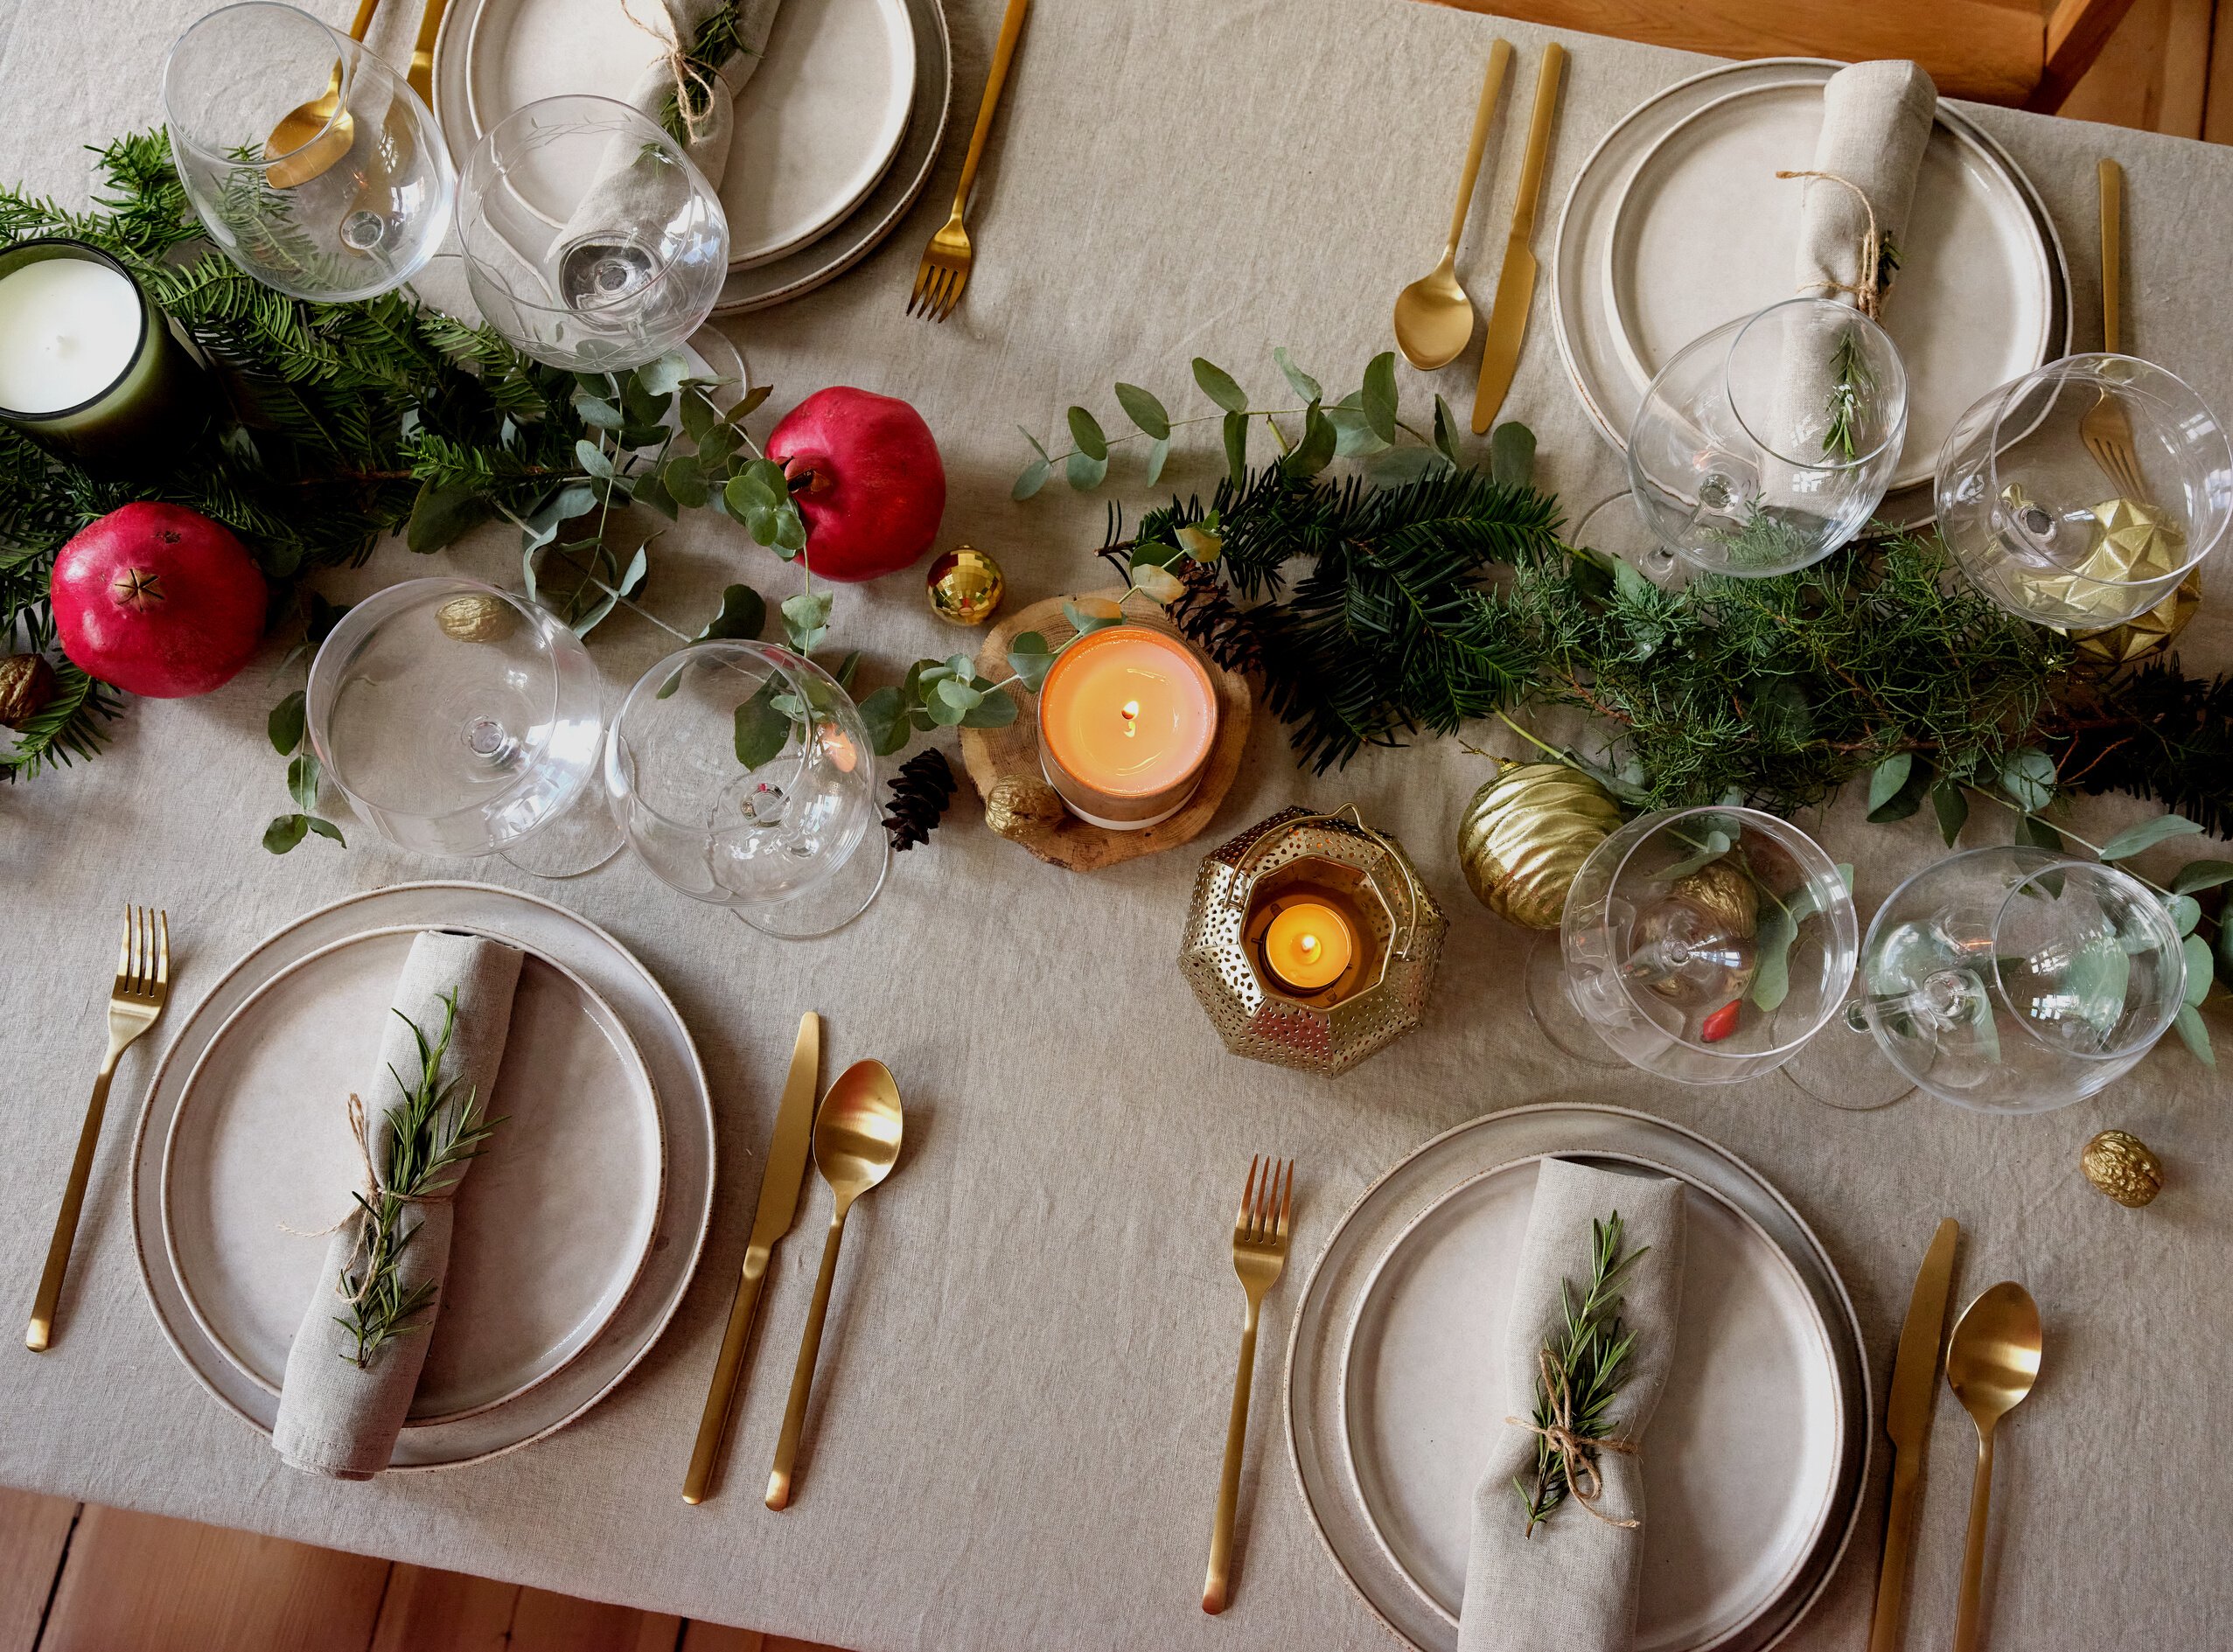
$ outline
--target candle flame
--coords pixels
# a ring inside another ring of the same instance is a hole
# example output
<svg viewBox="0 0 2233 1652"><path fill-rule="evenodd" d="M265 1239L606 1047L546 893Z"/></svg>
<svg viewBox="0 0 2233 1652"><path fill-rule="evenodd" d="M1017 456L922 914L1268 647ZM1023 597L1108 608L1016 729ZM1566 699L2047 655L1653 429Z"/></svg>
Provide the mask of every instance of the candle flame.
<svg viewBox="0 0 2233 1652"><path fill-rule="evenodd" d="M1137 721L1140 713L1140 703L1136 700L1125 702L1119 711L1123 722L1123 731L1127 737L1135 737L1137 731Z"/></svg>
<svg viewBox="0 0 2233 1652"><path fill-rule="evenodd" d="M1306 959L1314 957L1320 948L1320 941L1315 936L1306 933L1300 938L1298 943L1299 948Z"/></svg>

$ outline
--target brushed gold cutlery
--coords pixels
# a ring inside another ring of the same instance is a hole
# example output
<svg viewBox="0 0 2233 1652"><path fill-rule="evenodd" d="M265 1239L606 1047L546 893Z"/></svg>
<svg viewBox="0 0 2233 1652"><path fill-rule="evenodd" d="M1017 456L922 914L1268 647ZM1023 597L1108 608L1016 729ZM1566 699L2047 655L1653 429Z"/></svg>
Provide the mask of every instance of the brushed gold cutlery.
<svg viewBox="0 0 2233 1652"><path fill-rule="evenodd" d="M117 1062L122 1052L156 1024L167 1000L169 963L167 912L129 906L117 968L108 1007L108 1049L99 1068L30 1317L25 1344L32 1351L45 1351L51 1344L59 1300L105 1114L106 1103Z"/></svg>
<svg viewBox="0 0 2233 1652"><path fill-rule="evenodd" d="M1948 1384L1975 1422L1979 1441L1966 1538L1953 1652L1974 1652L1978 1643L1980 1589L1992 1471L1995 1432L1999 1421L2027 1398L2038 1376L2042 1349L2042 1333L2037 1307L2022 1285L2004 1281L1987 1289L1964 1311L1953 1331L1945 1358Z"/></svg>
<svg viewBox="0 0 2233 1652"><path fill-rule="evenodd" d="M1222 1613L1231 1599L1231 1562L1234 1521L1248 1416L1260 1304L1282 1272L1287 1251L1294 1164L1253 1157L1232 1235L1232 1260L1247 1303L1202 1606L1206 1614Z"/></svg>
<svg viewBox="0 0 2233 1652"><path fill-rule="evenodd" d="M1437 370L1459 356L1469 342L1477 317L1474 303L1455 276L1455 261L1475 189L1491 118L1512 54L1511 44L1500 38L1492 41L1444 253L1434 270L1400 290L1393 310L1393 330L1399 348L1411 365L1423 371Z"/></svg>
<svg viewBox="0 0 2233 1652"><path fill-rule="evenodd" d="M971 272L974 254L963 222L969 197L1022 29L1029 0L1008 0L980 103L948 220L935 233L926 247L906 312L942 322L958 303Z"/></svg>
<svg viewBox="0 0 2233 1652"><path fill-rule="evenodd" d="M846 1221L854 1202L888 1178L900 1152L903 1122L901 1098L890 1072L879 1062L869 1060L850 1065L833 1084L815 1118L813 1136L815 1165L833 1193L833 1212L765 1496L766 1506L778 1511L787 1507L792 1491L795 1461Z"/></svg>
<svg viewBox="0 0 2233 1652"><path fill-rule="evenodd" d="M2104 387L2094 405L2081 416L2079 429L2082 443L2124 497L2137 503L2146 503L2146 482L2140 469L2129 414L2122 401ZM2121 354L2121 261L2123 174L2118 162L2105 157L2098 164L2100 254L2104 316L2104 351Z"/></svg>
<svg viewBox="0 0 2233 1652"><path fill-rule="evenodd" d="M322 175L348 152L353 143L353 117L340 108L343 67L337 62L324 94L283 115L265 141L265 155L283 157L266 167L267 179L273 189L295 188ZM362 44L380 0L362 0L347 32L350 39Z"/></svg>
<svg viewBox="0 0 2233 1652"><path fill-rule="evenodd" d="M1488 325L1471 423L1475 434L1487 433L1511 387L1524 338L1538 267L1531 242L1567 54L1556 42L1546 45L1538 79L1527 143L1506 251Z"/></svg>
<svg viewBox="0 0 2233 1652"><path fill-rule="evenodd" d="M791 1230L803 1185L814 1120L820 1052L820 1022L816 1013L803 1014L766 1158L752 1231L684 1483L682 1500L696 1505L711 1494L739 1384L738 1380L772 1248Z"/></svg>
<svg viewBox="0 0 2233 1652"><path fill-rule="evenodd" d="M1918 1272L1900 1340L1887 1405L1885 1427L1895 1451L1878 1588L1868 1652L1896 1652L1902 1642L1902 1606L1910 1563L1914 1519L1921 1487L1921 1475L1936 1396L1936 1382L1959 1228L1954 1218L1942 1219Z"/></svg>

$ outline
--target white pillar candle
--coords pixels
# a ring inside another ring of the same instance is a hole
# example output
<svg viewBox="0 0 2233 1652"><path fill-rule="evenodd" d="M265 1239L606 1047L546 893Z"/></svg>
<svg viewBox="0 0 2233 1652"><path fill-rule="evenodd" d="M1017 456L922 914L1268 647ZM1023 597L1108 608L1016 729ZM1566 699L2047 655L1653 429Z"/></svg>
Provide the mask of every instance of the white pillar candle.
<svg viewBox="0 0 2233 1652"><path fill-rule="evenodd" d="M31 415L56 413L97 399L124 374L140 345L144 323L139 296L129 278L109 266L77 258L50 258L22 265L0 278L0 408Z"/></svg>

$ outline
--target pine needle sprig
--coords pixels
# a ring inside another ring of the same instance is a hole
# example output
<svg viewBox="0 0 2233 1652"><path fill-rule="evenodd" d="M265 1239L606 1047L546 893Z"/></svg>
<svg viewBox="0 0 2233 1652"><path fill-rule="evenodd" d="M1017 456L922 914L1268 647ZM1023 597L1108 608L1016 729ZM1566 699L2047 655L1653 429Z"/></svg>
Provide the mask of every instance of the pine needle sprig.
<svg viewBox="0 0 2233 1652"><path fill-rule="evenodd" d="M1546 1348L1554 1374L1561 1380L1569 1400L1569 1412L1561 1418L1554 1395L1539 1377L1533 1417L1538 1431L1562 1424L1574 1436L1602 1440L1610 1432L1607 1415L1617 1392L1636 1339L1620 1320L1621 1286L1631 1266L1651 1249L1623 1250L1624 1225L1616 1209L1606 1219L1591 1223L1591 1273L1588 1286L1577 1305L1568 1280L1560 1281L1563 1325ZM1539 1432L1532 1484L1517 1475L1511 1482L1525 1510L1527 1537L1567 1499L1572 1488L1566 1453Z"/></svg>
<svg viewBox="0 0 2233 1652"><path fill-rule="evenodd" d="M349 1311L334 1318L355 1341L348 1359L366 1370L380 1349L401 1336L422 1331L437 1292L431 1280L407 1288L401 1282L401 1264L420 1224L404 1223L413 1204L449 1196L471 1160L480 1155L502 1118L487 1119L475 1092L459 1077L441 1084L438 1070L453 1038L457 1015L457 992L444 995L442 1024L433 1039L400 1010L393 1012L411 1028L420 1063L417 1078L408 1082L391 1065L388 1070L401 1094L377 1126L366 1124L367 1155L385 1148L385 1170L374 1189L353 1195L360 1224L358 1248L338 1281Z"/></svg>

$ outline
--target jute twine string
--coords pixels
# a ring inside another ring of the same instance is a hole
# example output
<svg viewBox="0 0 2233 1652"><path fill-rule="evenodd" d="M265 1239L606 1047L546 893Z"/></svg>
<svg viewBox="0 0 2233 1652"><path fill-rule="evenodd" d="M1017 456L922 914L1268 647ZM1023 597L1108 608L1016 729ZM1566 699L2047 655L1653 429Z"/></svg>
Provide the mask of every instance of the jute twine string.
<svg viewBox="0 0 2233 1652"><path fill-rule="evenodd" d="M367 1202L376 1196L387 1196L404 1204L427 1204L447 1202L455 1191L455 1181L436 1194L408 1195L382 1187L375 1165L371 1139L373 1126L359 1094L349 1094L346 1111L352 1136L358 1148L364 1180L363 1199ZM360 1226L356 1244L336 1282L336 1293L352 1305L359 1301L371 1283L369 1271L355 1293L343 1289L340 1280L356 1264L366 1244L366 1232ZM329 1237L364 1214L362 1208L358 1206L328 1226L316 1230L302 1230L281 1222L282 1230L297 1237Z"/></svg>
<svg viewBox="0 0 2233 1652"><path fill-rule="evenodd" d="M636 11L631 0L620 0L623 13L633 25L659 43L673 81L677 109L690 143L696 143L707 135L701 127L711 124L716 87L714 78L689 58L679 37L645 22Z"/></svg>
<svg viewBox="0 0 2233 1652"><path fill-rule="evenodd" d="M1636 1518L1617 1518L1604 1513L1597 1505L1603 1491L1603 1481L1591 1453L1601 1450L1632 1457L1640 1455L1640 1443L1622 1438L1588 1438L1574 1432L1570 1387L1547 1348L1539 1349L1539 1368L1543 1389L1552 1405L1552 1418L1546 1425L1508 1415L1504 1421L1540 1437L1562 1455L1568 1488L1575 1501L1598 1520L1615 1528L1636 1529L1642 1523Z"/></svg>
<svg viewBox="0 0 2233 1652"><path fill-rule="evenodd" d="M1800 291L1820 289L1853 296L1860 312L1873 321L1880 320L1883 290L1879 280L1881 261L1881 242L1873 204L1861 186L1838 174L1819 171L1779 171L1774 175L1779 179L1820 179L1838 184L1860 199L1867 217L1867 230L1859 248L1859 281L1851 284L1832 281L1801 283Z"/></svg>

